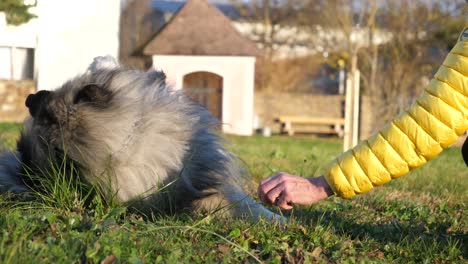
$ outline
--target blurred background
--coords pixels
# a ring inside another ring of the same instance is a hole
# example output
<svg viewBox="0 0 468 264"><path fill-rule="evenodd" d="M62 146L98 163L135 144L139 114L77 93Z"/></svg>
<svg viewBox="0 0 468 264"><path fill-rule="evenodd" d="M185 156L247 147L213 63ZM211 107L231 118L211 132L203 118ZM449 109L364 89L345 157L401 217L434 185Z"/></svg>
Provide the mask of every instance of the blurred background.
<svg viewBox="0 0 468 264"><path fill-rule="evenodd" d="M112 55L128 66L144 70L154 67L165 71L171 84L177 89L182 89L194 100L205 106L224 123L223 130L228 133L244 135L267 129L278 132L288 124L274 121L283 116L336 119L345 117L346 91L350 89L345 80L351 78L354 89L359 89L357 114L359 138L366 137L410 105L429 81L467 23L466 2L461 0L396 0L389 1L367 0L196 0L180 1L158 0L0 0L0 121L21 122L27 114L23 102L26 95L41 89L54 90L67 79L84 71L95 56ZM320 134L320 128L303 131Z"/></svg>

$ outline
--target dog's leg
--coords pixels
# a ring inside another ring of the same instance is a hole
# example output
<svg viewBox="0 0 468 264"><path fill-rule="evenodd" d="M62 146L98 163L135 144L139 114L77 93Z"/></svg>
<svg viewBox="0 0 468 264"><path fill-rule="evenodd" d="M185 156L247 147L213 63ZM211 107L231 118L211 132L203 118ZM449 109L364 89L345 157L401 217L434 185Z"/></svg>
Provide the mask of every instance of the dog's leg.
<svg viewBox="0 0 468 264"><path fill-rule="evenodd" d="M11 152L6 152L4 153L0 153L0 193L4 193L8 192L15 193L21 193L27 191L26 186L22 182L20 178L21 164L20 158L18 154Z"/></svg>
<svg viewBox="0 0 468 264"><path fill-rule="evenodd" d="M259 219L263 219L273 221L277 221L280 223L285 223L288 219L275 213L274 213L266 208L262 205L254 201L252 197L244 193L244 191L236 186L232 185L227 185L223 188L225 199L227 199L230 205L229 211L234 217L247 218L253 221L258 221Z"/></svg>
<svg viewBox="0 0 468 264"><path fill-rule="evenodd" d="M229 185L227 184L218 189L218 193L209 196L195 201L193 205L196 212L214 214L217 216L229 218L229 217L247 219L254 222L263 219L269 221L277 221L284 224L287 220L286 218L272 212L260 204L256 202L240 188L235 185Z"/></svg>

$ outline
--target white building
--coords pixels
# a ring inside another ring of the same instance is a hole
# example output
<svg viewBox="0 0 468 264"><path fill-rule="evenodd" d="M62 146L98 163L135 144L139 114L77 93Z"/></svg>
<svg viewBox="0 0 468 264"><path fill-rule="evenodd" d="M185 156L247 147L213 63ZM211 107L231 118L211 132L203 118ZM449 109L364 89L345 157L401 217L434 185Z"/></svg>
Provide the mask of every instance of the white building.
<svg viewBox="0 0 468 264"><path fill-rule="evenodd" d="M15 80L30 79L34 79L34 52L37 46L37 20L34 20L26 24L19 26L7 26L5 14L0 11L0 79Z"/></svg>
<svg viewBox="0 0 468 264"><path fill-rule="evenodd" d="M196 101L206 107L215 116L222 121L223 132L241 135L251 135L253 130L253 120L255 57L259 52L254 42L250 40L235 29L230 20L217 9L205 0L188 0L184 6L179 9L171 19L149 42L143 49L143 54L152 56L154 66L163 70L174 87L181 89Z"/></svg>
<svg viewBox="0 0 468 264"><path fill-rule="evenodd" d="M106 55L118 56L118 43L120 8L120 1L110 0L37 0L37 6L30 10L38 16L27 23L19 26L11 26L6 24L4 13L0 14L0 79L11 79L15 80L28 79L36 79L38 89L52 90L68 79L84 71L95 56Z"/></svg>
<svg viewBox="0 0 468 264"><path fill-rule="evenodd" d="M14 80L35 79L38 90L54 90L65 81L83 72L96 56L110 55L118 58L120 17L121 11L120 0L37 0L37 5L32 11L38 17L20 26L6 25L4 13L0 18L0 79ZM204 0L188 1L197 8L189 12L198 12L197 7L209 12L205 14L209 25L212 18L215 24L221 21L219 36L214 39L225 41L207 48L212 52L221 52L217 54L197 52L191 54L170 54L152 53L155 66L164 70L176 88L189 89L194 99L205 105L210 111L222 121L224 132L243 135L252 135L255 49L255 44L244 37L234 29L227 18ZM229 33L230 38L224 35L224 29ZM226 43L231 45L223 50ZM198 88L203 88L200 94Z"/></svg>

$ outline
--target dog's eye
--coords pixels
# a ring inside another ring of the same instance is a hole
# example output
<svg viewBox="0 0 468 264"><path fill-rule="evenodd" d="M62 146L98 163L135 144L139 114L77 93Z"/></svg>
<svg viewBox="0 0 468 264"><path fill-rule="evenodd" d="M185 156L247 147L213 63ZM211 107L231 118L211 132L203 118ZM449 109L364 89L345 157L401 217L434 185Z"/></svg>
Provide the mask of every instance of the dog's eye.
<svg viewBox="0 0 468 264"><path fill-rule="evenodd" d="M89 84L82 88L76 95L73 102L74 104L81 103L104 103L109 101L111 96L111 93L107 91L103 88L95 84Z"/></svg>

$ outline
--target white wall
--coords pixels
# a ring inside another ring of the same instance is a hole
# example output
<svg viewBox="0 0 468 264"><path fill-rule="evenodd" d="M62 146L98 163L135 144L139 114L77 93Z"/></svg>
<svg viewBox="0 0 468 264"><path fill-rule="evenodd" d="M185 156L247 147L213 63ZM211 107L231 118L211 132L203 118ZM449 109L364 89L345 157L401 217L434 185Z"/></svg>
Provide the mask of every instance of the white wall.
<svg viewBox="0 0 468 264"><path fill-rule="evenodd" d="M183 84L183 77L187 74L194 72L203 71L214 73L223 77L223 111L222 115L223 119L223 131L227 133L242 135L252 135L253 113L254 79L254 75L255 57L246 57L224 56L219 57L211 56L169 56L157 55L153 57L153 66L158 69L162 69L166 74L168 78L168 83L177 89L181 89Z"/></svg>
<svg viewBox="0 0 468 264"><path fill-rule="evenodd" d="M37 43L37 25L38 27L37 19L32 19L28 23L17 26L7 25L5 15L3 12L0 12L0 46L31 48L35 48Z"/></svg>
<svg viewBox="0 0 468 264"><path fill-rule="evenodd" d="M35 48L34 65L38 89L54 90L65 81L79 74L84 72L95 56L107 55L118 56L119 36L120 0L37 0L37 6L30 10L39 17L19 26L11 26L6 24L4 14L0 12L0 47L17 48ZM21 68L24 61L19 57L14 59L12 63ZM7 49L5 49L4 56L0 58L0 65L6 66L7 62L3 59L6 55Z"/></svg>
<svg viewBox="0 0 468 264"><path fill-rule="evenodd" d="M38 39L36 58L38 89L54 90L66 80L84 72L95 56L108 55L117 57L118 53L120 6L120 1L110 0L37 0L38 27L37 31Z"/></svg>
<svg viewBox="0 0 468 264"><path fill-rule="evenodd" d="M38 23L37 19L33 19L28 23L17 26L8 25L6 22L5 14L0 11L0 79L13 79L18 80L33 77L31 73L33 65L31 65L33 57L34 56L28 57L28 50L36 48L37 42L37 31Z"/></svg>

